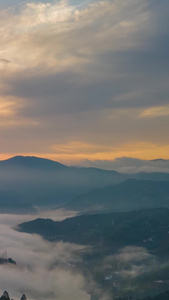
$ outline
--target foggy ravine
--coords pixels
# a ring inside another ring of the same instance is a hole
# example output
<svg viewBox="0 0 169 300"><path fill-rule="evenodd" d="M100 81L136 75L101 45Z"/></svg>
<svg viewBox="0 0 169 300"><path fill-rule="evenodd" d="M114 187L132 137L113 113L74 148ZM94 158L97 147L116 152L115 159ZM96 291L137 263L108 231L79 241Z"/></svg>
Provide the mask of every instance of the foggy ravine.
<svg viewBox="0 0 169 300"><path fill-rule="evenodd" d="M0 289L1 295L5 288L14 299L20 299L20 294L25 293L29 300L41 299L74 300L89 300L90 296L85 290L85 280L80 271L73 267L73 261L80 259L79 253L83 250L84 247L68 243L50 243L44 240L39 235L33 235L17 232L14 228L16 225L24 220L30 220L34 218L34 216L14 215L0 214L0 254L7 250L8 257L12 257L16 261L17 265L0 265ZM63 212L61 211L56 214L55 212L47 214L39 214L38 216L43 216L54 217L55 213L55 219L59 220L64 218Z"/></svg>

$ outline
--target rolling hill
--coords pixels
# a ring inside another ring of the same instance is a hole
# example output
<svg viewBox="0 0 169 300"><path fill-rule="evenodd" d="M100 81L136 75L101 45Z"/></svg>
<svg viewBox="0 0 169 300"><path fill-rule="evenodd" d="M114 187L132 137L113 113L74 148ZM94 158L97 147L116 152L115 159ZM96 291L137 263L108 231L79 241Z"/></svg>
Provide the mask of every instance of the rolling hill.
<svg viewBox="0 0 169 300"><path fill-rule="evenodd" d="M111 252L116 252L118 248L128 246L143 246L159 255L161 254L169 256L168 250L169 248L169 209L161 208L154 209L146 209L138 211L114 213L83 215L65 219L65 220L59 222L48 219L38 219L20 224L19 227L19 231L38 234L51 241L57 241L64 240L62 241L86 245L92 245L99 251L106 250Z"/></svg>
<svg viewBox="0 0 169 300"><path fill-rule="evenodd" d="M65 207L69 209L75 210L80 212L105 211L130 211L136 209L136 210L145 208L164 207L169 207L169 181L149 181L143 180L129 179L118 184L105 187L104 188L96 189L90 192L77 197L73 200L68 203Z"/></svg>
<svg viewBox="0 0 169 300"><path fill-rule="evenodd" d="M17 210L19 206L30 206L28 207L37 206L42 206L50 208L60 206L64 204L78 195L97 187L120 182L126 178L127 176L114 171L106 171L93 168L82 168L68 167L57 162L42 158L17 156L4 161L0 161L0 210L3 206L3 210L12 210Z"/></svg>
<svg viewBox="0 0 169 300"><path fill-rule="evenodd" d="M101 195L105 193L101 190L88 193L91 191L98 188L103 188L109 185L114 185L121 183L130 178L147 181L149 180L160 181L169 181L169 173L149 173L127 174L122 174L115 171L111 171L94 168L90 168L68 167L60 163L45 159L34 157L29 157L17 156L4 161L0 161L0 211L7 212L18 212L19 207L24 212L29 211L36 206L47 208L55 208L66 205L69 202L72 207L77 207L77 203L81 203L76 199L81 199L83 204L83 199L87 197L88 204L85 199L83 207L79 210L86 210L85 205L89 205L92 210L90 198L92 195L93 199L92 201L102 209ZM111 188L106 188L106 193L105 204L109 210L110 209L108 204L111 193ZM128 181L127 185L131 186L130 181ZM133 208L130 202L129 208ZM83 194L87 194L84 196L77 197ZM124 204L123 198L121 203ZM119 189L118 185L115 189ZM116 208L120 208L118 204ZM134 195L136 196L136 191Z"/></svg>

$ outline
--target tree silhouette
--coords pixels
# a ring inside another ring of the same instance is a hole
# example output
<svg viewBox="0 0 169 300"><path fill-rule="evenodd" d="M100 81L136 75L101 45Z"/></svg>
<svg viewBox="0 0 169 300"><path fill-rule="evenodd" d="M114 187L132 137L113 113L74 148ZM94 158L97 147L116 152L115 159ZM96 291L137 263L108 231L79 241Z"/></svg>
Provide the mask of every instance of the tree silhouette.
<svg viewBox="0 0 169 300"><path fill-rule="evenodd" d="M4 291L3 295L1 296L0 300L10 300L10 299L9 295L7 291Z"/></svg>

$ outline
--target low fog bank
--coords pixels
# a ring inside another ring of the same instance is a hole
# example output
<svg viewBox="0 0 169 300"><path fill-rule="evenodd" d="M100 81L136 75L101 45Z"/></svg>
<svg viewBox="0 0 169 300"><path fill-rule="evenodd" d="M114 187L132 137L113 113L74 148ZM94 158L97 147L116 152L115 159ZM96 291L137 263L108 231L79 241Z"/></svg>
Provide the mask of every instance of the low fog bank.
<svg viewBox="0 0 169 300"><path fill-rule="evenodd" d="M26 220L30 220L34 218L34 216L8 215L0 215L0 254L7 252L8 257L12 257L16 261L17 265L15 266L9 264L0 265L0 293L2 294L4 290L7 290L14 299L20 299L20 295L24 293L26 294L28 299L31 300L39 299L58 300L80 300L89 300L90 296L85 290L86 283L83 275L75 266L77 262L81 260L81 254L85 249L85 247L72 244L59 242L57 243L51 243L44 240L39 236L27 234L15 231L14 227L21 222ZM60 213L51 212L48 216L49 217L55 213L55 219L59 220L64 218L64 214L62 210ZM42 212L42 214L37 217L48 214Z"/></svg>
<svg viewBox="0 0 169 300"><path fill-rule="evenodd" d="M168 278L169 270L169 264L168 260L161 260L154 255L148 252L146 248L142 247L132 246L125 246L119 250L116 254L105 256L99 263L97 262L94 266L94 275L93 282L95 282L95 278L102 278L101 282L104 283L104 287L100 290L96 287L95 291L95 295L99 295L97 299L112 300L121 298L126 299L142 299L150 295L158 294L163 291L168 290L169 276Z"/></svg>
<svg viewBox="0 0 169 300"><path fill-rule="evenodd" d="M160 159L150 160L143 160L135 158L127 157L122 157L118 158L115 158L117 159L111 161L109 160L94 160L96 161L85 160L79 164L84 167L94 167L107 170L113 170L117 171L121 173L127 173L132 174L142 172L160 172L169 173L169 160Z"/></svg>
<svg viewBox="0 0 169 300"><path fill-rule="evenodd" d="M91 247L71 243L57 242L49 242L43 239L38 235L19 232L14 229L23 221L28 221L34 219L35 215L14 215L0 214L0 256L7 250L7 255L16 261L17 265L5 264L0 266L0 295L6 289L15 300L19 300L21 296L24 292L29 300L112 300L118 297L131 296L142 299L145 295L149 295L153 290L158 293L161 288L165 290L167 288L169 280L169 265L168 260L162 258L162 260L148 251L145 247L131 246L122 247L112 254L97 255L97 248L93 252ZM69 212L61 210L47 212L43 211L39 212L35 217L40 217L51 218L58 221L68 217L74 216L75 212ZM88 256L89 260L84 260L84 254Z"/></svg>

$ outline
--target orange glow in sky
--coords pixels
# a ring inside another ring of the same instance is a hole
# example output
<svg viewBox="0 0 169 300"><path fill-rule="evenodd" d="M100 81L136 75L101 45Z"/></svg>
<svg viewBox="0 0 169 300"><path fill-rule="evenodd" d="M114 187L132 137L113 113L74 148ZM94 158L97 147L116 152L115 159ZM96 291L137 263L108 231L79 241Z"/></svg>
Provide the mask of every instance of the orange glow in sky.
<svg viewBox="0 0 169 300"><path fill-rule="evenodd" d="M158 10L158 3L154 8L147 5L145 1L136 0L126 1L85 1L80 5L74 1L12 1L0 2L0 26L1 30L0 59L0 154L1 160L17 155L31 155L48 158L67 164L79 164L85 160L112 160L123 156L144 159L169 158L169 141L168 137L169 119L169 89L168 80L169 70L167 65L168 53L166 45L169 35L167 28L168 17L167 10Z"/></svg>

